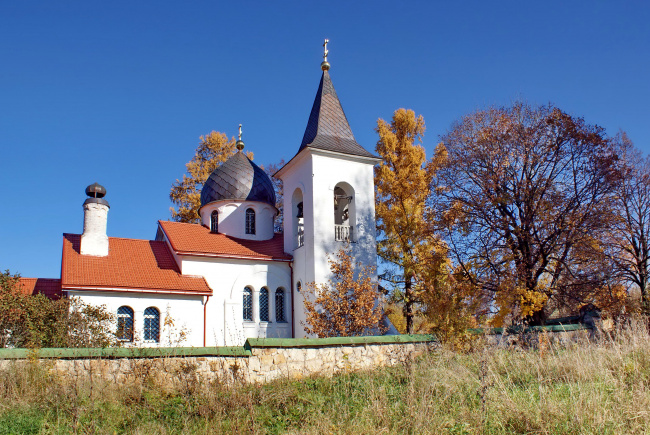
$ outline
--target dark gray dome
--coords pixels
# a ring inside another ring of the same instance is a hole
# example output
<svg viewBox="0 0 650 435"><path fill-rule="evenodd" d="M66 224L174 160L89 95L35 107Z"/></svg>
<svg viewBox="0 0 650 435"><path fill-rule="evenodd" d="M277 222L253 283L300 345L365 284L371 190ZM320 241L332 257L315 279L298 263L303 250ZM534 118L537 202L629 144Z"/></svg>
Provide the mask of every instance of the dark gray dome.
<svg viewBox="0 0 650 435"><path fill-rule="evenodd" d="M106 190L103 186L96 182L87 187L85 191L86 195L90 197L97 198L103 198L106 194Z"/></svg>
<svg viewBox="0 0 650 435"><path fill-rule="evenodd" d="M259 167L239 151L214 170L203 185L201 193L201 207L213 201L233 199L264 202L275 207L276 197L272 182L269 176Z"/></svg>
<svg viewBox="0 0 650 435"><path fill-rule="evenodd" d="M109 206L108 202L103 198L106 194L106 190L105 187L96 182L87 187L85 191L86 195L90 197L85 200L84 204L95 203L104 205Z"/></svg>

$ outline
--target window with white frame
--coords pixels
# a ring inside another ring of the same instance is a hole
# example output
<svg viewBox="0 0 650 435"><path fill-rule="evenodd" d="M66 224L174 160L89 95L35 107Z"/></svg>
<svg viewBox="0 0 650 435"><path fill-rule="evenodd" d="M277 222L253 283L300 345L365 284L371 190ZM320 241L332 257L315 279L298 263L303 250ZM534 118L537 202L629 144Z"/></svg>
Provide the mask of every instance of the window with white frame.
<svg viewBox="0 0 650 435"><path fill-rule="evenodd" d="M283 288L278 288L275 293L275 306L276 322L286 322L285 311L285 292Z"/></svg>
<svg viewBox="0 0 650 435"><path fill-rule="evenodd" d="M252 295L252 290L248 287L245 287L243 293L243 321L252 321L253 319Z"/></svg>
<svg viewBox="0 0 650 435"><path fill-rule="evenodd" d="M145 341L154 342L158 343L160 336L160 313L158 309L154 307L148 307L144 312L144 320L143 337Z"/></svg>
<svg viewBox="0 0 650 435"><path fill-rule="evenodd" d="M245 226L245 233L248 234L252 234L252 235L256 234L255 221L255 212L252 208L248 208L246 211Z"/></svg>
<svg viewBox="0 0 650 435"><path fill-rule="evenodd" d="M128 342L132 342L134 337L134 312L132 308L127 306L123 306L118 308L117 313L117 331L116 335L119 340Z"/></svg>
<svg viewBox="0 0 650 435"><path fill-rule="evenodd" d="M265 322L269 322L269 293L268 288L264 287L260 290L259 297L260 321Z"/></svg>
<svg viewBox="0 0 650 435"><path fill-rule="evenodd" d="M211 213L210 227L210 231L213 233L218 233L218 213L216 210Z"/></svg>

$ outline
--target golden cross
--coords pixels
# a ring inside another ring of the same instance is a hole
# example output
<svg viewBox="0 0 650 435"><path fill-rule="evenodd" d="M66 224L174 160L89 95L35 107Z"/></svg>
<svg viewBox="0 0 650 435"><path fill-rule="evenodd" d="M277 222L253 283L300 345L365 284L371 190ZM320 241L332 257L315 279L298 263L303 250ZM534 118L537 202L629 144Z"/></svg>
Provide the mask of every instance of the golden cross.
<svg viewBox="0 0 650 435"><path fill-rule="evenodd" d="M327 58L328 54L327 45L329 43L329 39L325 39L324 42L323 46L324 48L324 53L323 57L325 62L327 62Z"/></svg>

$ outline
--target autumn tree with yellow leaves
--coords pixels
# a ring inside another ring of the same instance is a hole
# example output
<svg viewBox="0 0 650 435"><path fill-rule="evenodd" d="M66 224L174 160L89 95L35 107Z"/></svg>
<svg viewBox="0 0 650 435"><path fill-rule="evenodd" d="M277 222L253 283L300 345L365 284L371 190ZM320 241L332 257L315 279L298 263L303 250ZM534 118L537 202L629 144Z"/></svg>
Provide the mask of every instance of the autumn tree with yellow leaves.
<svg viewBox="0 0 650 435"><path fill-rule="evenodd" d="M212 172L236 152L235 139L230 139L223 133L213 131L201 137L199 145L193 158L185 165L187 173L183 175L182 181L177 179L172 186L170 193L170 198L175 207L170 208L172 219L179 222L199 223L200 219L199 213L201 189L204 183Z"/></svg>
<svg viewBox="0 0 650 435"><path fill-rule="evenodd" d="M481 110L461 118L442 139L449 156L440 175L441 210L449 222L447 238L454 262L459 266L461 278L492 298L491 306L497 309L493 321L497 323L507 318L524 320L533 324L543 324L551 308L565 303L575 307L609 285L609 266L595 267L603 258L603 238L614 219L613 201L624 168L620 159L620 141L607 135L603 129L568 114L553 106L532 106L522 102L508 107Z"/></svg>
<svg viewBox="0 0 650 435"><path fill-rule="evenodd" d="M425 151L421 144L426 123L421 115L416 117L412 110L398 109L394 113L390 123L379 118L376 130L379 136L376 151L383 161L375 168L375 205L378 236L378 254L387 269L381 277L392 284L402 294L407 333L412 333L416 305L422 301L422 293L435 281L434 277L446 273L446 246L435 231L435 217L428 211L427 202L431 194L431 188L436 172L446 158L444 146L437 147L434 158L427 160Z"/></svg>
<svg viewBox="0 0 650 435"><path fill-rule="evenodd" d="M316 335L321 338L326 337L343 337L375 334L382 331L382 321L383 317L382 296L377 284L372 278L374 274L374 269L367 266L355 267L349 246L338 251L335 259L329 259L330 269L332 273L332 278L328 283L318 285L312 282L305 285L303 292L306 320L303 325L307 333Z"/></svg>

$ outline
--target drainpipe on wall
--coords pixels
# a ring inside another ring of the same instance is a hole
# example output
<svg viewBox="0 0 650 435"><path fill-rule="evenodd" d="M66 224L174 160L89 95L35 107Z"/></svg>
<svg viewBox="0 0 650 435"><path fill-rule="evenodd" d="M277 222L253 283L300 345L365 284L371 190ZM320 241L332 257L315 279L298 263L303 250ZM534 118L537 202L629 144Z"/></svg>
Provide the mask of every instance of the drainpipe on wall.
<svg viewBox="0 0 650 435"><path fill-rule="evenodd" d="M293 267L292 263L289 263L291 280L291 334L291 338L295 338L294 312L294 280Z"/></svg>
<svg viewBox="0 0 650 435"><path fill-rule="evenodd" d="M208 295L206 295L206 299L204 305L204 315L203 341L203 347L206 347L206 338L207 320L206 322L207 314L207 304L210 296Z"/></svg>

